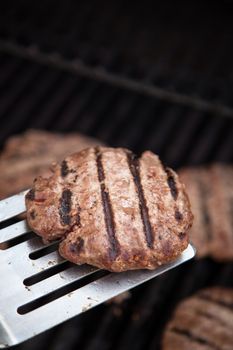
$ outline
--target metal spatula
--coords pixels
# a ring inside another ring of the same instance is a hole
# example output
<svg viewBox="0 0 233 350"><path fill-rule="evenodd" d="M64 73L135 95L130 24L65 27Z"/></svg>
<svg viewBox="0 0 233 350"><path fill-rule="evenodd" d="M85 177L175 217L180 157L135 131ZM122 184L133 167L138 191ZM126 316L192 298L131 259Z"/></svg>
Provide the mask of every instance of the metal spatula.
<svg viewBox="0 0 233 350"><path fill-rule="evenodd" d="M77 266L65 261L57 252L57 243L45 246L40 238L33 234L24 219L0 229L0 348L6 347L17 344L69 319L115 296L155 277L175 267L192 258L196 254L194 249L190 244L177 260L151 271L147 270L139 270L120 273L110 273L87 265ZM26 191L1 201L0 202L0 223L5 221L24 212L25 210L24 198Z"/></svg>

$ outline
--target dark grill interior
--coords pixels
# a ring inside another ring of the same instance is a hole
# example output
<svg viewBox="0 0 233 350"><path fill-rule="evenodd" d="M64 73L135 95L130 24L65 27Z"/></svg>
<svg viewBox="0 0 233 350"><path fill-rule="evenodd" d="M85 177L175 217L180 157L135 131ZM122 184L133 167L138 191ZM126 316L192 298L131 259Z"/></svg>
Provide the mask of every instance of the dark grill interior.
<svg viewBox="0 0 233 350"><path fill-rule="evenodd" d="M196 96L200 96L206 100L211 100L233 106L229 92L232 88L233 68L231 59L233 51L231 43L233 5L231 1L191 2L180 0L172 3L168 0L156 4L152 1L146 0L140 5L130 1L126 3L122 0L110 2L105 0L97 1L65 1L48 1L45 6L25 0L19 4L15 1L11 6L4 2L0 3L0 38L26 46L37 45L44 53L59 52L64 57L70 60L79 59L92 67L104 66L107 71L137 79L169 90Z"/></svg>
<svg viewBox="0 0 233 350"><path fill-rule="evenodd" d="M145 149L150 149L159 154L165 163L176 168L186 165L210 163L215 161L233 162L233 112L232 99L233 77L232 52L232 17L233 7L231 2L176 2L172 5L167 1L158 5L146 0L139 6L119 1L114 3L105 1L67 2L50 1L44 6L25 1L10 6L7 2L0 4L0 145L9 136L33 127L65 132L76 130L98 138L110 145L128 147L139 153ZM200 288L216 284L232 286L233 263L218 264L209 259L193 261L143 285L132 291L132 297L124 302L120 309L113 305L102 305L21 345L17 349L88 349L158 349L163 328L177 302Z"/></svg>

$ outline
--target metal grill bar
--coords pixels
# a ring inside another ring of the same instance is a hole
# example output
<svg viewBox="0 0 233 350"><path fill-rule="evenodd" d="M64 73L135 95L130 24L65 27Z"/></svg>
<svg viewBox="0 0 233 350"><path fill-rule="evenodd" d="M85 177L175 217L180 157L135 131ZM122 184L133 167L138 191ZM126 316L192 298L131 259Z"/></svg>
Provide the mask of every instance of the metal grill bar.
<svg viewBox="0 0 233 350"><path fill-rule="evenodd" d="M128 78L121 77L109 72L107 72L103 69L96 68L88 66L79 60L69 61L57 54L42 53L37 49L29 47L28 48L6 41L0 40L0 52L9 53L25 59L32 59L34 62L58 68L58 69L83 76L87 78L95 79L117 87L129 90L133 92L161 99L161 100L179 104L180 105L189 106L195 109L211 113L216 113L228 117L233 117L233 109L230 107L209 102L200 98L191 97L187 95L169 91L156 86L146 85Z"/></svg>

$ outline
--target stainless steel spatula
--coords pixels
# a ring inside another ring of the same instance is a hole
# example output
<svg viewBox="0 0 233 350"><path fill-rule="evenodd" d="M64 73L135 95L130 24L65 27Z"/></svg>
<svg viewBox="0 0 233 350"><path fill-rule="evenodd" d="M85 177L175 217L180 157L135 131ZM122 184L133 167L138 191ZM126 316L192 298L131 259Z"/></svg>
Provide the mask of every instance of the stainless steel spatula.
<svg viewBox="0 0 233 350"><path fill-rule="evenodd" d="M162 266L153 271L147 270L139 270L120 273L110 273L87 265L77 266L65 261L57 252L57 243L44 245L41 239L34 234L27 225L25 220L14 223L7 226L7 220L25 212L24 198L26 191L1 201L0 202L0 221L3 228L0 231L0 348L12 346L30 338L83 312L115 296L155 277L179 265L192 258L195 254L195 250L191 245L181 254L179 258L171 263Z"/></svg>

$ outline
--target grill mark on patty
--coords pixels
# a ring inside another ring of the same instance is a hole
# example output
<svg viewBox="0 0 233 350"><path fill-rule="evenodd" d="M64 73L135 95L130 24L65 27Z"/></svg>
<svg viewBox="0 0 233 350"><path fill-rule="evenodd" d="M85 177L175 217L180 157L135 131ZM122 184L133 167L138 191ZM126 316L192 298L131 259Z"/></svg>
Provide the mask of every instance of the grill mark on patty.
<svg viewBox="0 0 233 350"><path fill-rule="evenodd" d="M81 226L81 219L80 215L81 211L81 208L78 204L77 208L77 212L76 223L79 228L81 228L82 224Z"/></svg>
<svg viewBox="0 0 233 350"><path fill-rule="evenodd" d="M35 191L36 190L32 189L26 194L26 199L32 201L35 199Z"/></svg>
<svg viewBox="0 0 233 350"><path fill-rule="evenodd" d="M224 301L220 300L212 299L211 296L208 295L203 293L204 294L199 294L198 297L203 300L210 302L214 304L216 304L220 306L222 306L228 309L228 310L232 310L233 312L233 303L228 303Z"/></svg>
<svg viewBox="0 0 233 350"><path fill-rule="evenodd" d="M77 237L76 242L70 243L69 247L69 251L74 254L78 254L82 251L83 251L84 246L84 242L83 238L79 237Z"/></svg>
<svg viewBox="0 0 233 350"><path fill-rule="evenodd" d="M175 211L175 219L179 222L183 220L183 216L181 212L177 209Z"/></svg>
<svg viewBox="0 0 233 350"><path fill-rule="evenodd" d="M68 165L66 160L63 160L61 164L61 175L62 177L66 177L68 175L69 171Z"/></svg>
<svg viewBox="0 0 233 350"><path fill-rule="evenodd" d="M71 221L71 219L69 215L69 213L71 209L71 203L72 193L69 189L65 189L64 191L63 189L62 195L60 199L60 203L59 212L60 218L62 225L69 225Z"/></svg>
<svg viewBox="0 0 233 350"><path fill-rule="evenodd" d="M213 320L213 322L215 322L225 327L226 328L230 327L228 323L223 321L217 317L219 315L214 315L210 313L207 311L198 310L197 313L199 315L204 318L208 319L209 320Z"/></svg>
<svg viewBox="0 0 233 350"><path fill-rule="evenodd" d="M186 237L186 233L184 232L179 232L178 235L179 239L182 240Z"/></svg>
<svg viewBox="0 0 233 350"><path fill-rule="evenodd" d="M35 219L37 215L34 209L33 210L29 212L30 217L32 220L36 220Z"/></svg>
<svg viewBox="0 0 233 350"><path fill-rule="evenodd" d="M137 157L134 153L127 151L126 152L128 165L134 181L136 192L138 196L140 213L142 222L143 224L143 228L146 240L147 245L151 250L153 247L154 237L153 230L151 226L148 209L145 198L143 188L141 183L140 174L140 165L139 161Z"/></svg>
<svg viewBox="0 0 233 350"><path fill-rule="evenodd" d="M221 348L220 348L213 343L208 341L208 340L193 334L189 331L184 329L180 329L180 328L175 327L171 329L170 330L170 331L176 334L181 335L186 338L187 338L196 343L200 344L207 345L213 349L216 350L221 350Z"/></svg>
<svg viewBox="0 0 233 350"><path fill-rule="evenodd" d="M104 213L105 224L107 232L110 245L109 254L109 256L111 260L115 260L118 255L119 255L120 251L120 246L118 241L116 237L115 228L114 214L113 211L109 194L106 189L105 182L104 184L105 179L105 175L102 160L102 155L98 147L95 150L96 162L99 184L100 182L101 195L102 205Z"/></svg>
<svg viewBox="0 0 233 350"><path fill-rule="evenodd" d="M212 238L211 225L211 220L208 209L207 202L209 192L206 188L206 187L201 180L201 175L199 179L196 179L198 187L200 201L200 205L202 216L204 222L205 232L207 239L207 241L211 241L213 237Z"/></svg>
<svg viewBox="0 0 233 350"><path fill-rule="evenodd" d="M178 190L176 184L175 179L171 171L168 167L165 167L164 169L167 175L167 182L170 189L171 194L174 200L176 201L178 196Z"/></svg>

